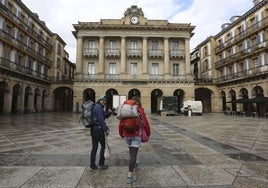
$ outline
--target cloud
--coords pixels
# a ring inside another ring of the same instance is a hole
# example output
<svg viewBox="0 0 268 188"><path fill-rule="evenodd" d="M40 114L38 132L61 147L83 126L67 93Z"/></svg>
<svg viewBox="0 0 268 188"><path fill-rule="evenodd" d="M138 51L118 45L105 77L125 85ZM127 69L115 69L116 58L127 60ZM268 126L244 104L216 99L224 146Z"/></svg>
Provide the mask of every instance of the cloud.
<svg viewBox="0 0 268 188"><path fill-rule="evenodd" d="M72 25L78 23L78 21L90 22L95 21L97 22L101 19L119 19L123 17L125 10L132 5L136 5L141 8L148 19L167 19L169 22L188 23L196 27L194 31L194 35L190 41L191 45L191 49L200 43L208 37L217 34L221 29L221 24L228 22L231 17L235 15L241 15L254 6L253 5L252 0L112 0L90 0L92 1L84 0L38 0L23 0L23 3L33 12L37 13L40 19L46 22L47 27L53 32L59 34L66 43L65 50L69 53L71 61L75 63L76 59L76 40L72 33L74 29Z"/></svg>
<svg viewBox="0 0 268 188"><path fill-rule="evenodd" d="M173 17L170 21L175 22L183 22L190 23L196 27L194 31L194 35L191 39L191 50L208 37L215 35L221 31L221 25L224 23L230 22L230 18L235 15L242 15L246 12L253 7L253 3L249 0L234 0L230 1L220 0L194 0L191 7L179 13Z"/></svg>

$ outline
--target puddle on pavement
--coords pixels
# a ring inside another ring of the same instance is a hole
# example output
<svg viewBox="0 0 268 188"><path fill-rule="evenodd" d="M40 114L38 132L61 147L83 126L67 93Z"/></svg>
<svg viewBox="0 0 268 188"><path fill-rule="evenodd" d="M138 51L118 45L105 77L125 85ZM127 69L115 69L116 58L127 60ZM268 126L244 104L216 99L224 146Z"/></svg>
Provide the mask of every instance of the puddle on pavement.
<svg viewBox="0 0 268 188"><path fill-rule="evenodd" d="M201 144L210 148L216 151L228 156L233 159L237 160L241 160L246 162L255 161L267 161L266 159L256 155L246 152L229 145L220 143L211 139L207 137L202 136L195 133L166 122L162 122L161 120L155 119L153 120L156 121L160 124L164 125L164 126L185 136L196 141Z"/></svg>
<svg viewBox="0 0 268 188"><path fill-rule="evenodd" d="M241 160L248 162L255 161L267 161L267 160L261 157L257 156L253 154L247 153L240 153L238 154L227 154L230 158L234 159Z"/></svg>

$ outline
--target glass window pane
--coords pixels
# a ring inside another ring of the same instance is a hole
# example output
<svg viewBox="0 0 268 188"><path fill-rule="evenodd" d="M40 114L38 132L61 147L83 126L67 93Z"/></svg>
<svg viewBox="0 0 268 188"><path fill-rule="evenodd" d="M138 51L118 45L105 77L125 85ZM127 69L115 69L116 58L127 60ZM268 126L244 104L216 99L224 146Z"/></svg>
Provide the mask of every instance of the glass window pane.
<svg viewBox="0 0 268 188"><path fill-rule="evenodd" d="M137 75L137 63L131 63L131 75Z"/></svg>

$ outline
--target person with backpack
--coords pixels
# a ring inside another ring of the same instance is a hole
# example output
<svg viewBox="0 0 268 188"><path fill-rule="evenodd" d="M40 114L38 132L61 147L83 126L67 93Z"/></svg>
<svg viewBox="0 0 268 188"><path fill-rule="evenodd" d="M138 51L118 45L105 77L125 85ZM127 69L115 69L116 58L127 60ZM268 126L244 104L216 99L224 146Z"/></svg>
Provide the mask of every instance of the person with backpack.
<svg viewBox="0 0 268 188"><path fill-rule="evenodd" d="M90 166L91 170L102 169L104 170L108 168L108 167L109 166L105 165L105 159L104 155L105 151L105 147L106 143L105 142L105 138L109 133L109 129L105 121L105 119L110 117L112 113L111 109L110 111L109 109L107 113L104 109L106 102L106 97L105 95L101 95L96 103L94 108L93 111L94 124L91 129L92 147L90 159ZM97 167L95 162L96 160L96 156L98 148L98 142L101 145L99 163L99 167Z"/></svg>
<svg viewBox="0 0 268 188"><path fill-rule="evenodd" d="M138 129L134 129L131 131L130 129L126 129L125 121L124 120L126 119L121 119L119 123L119 135L123 138L124 138L128 146L130 159L129 160L129 168L127 176L127 183L129 184L133 183L136 179L136 178L133 174L134 168L138 166L137 160L137 156L139 148L141 145L142 139L141 141L142 130L142 126L143 126L146 132L148 137L150 136L150 126L148 120L146 116L139 97L135 96L130 100L134 100L136 102L138 115L139 123Z"/></svg>

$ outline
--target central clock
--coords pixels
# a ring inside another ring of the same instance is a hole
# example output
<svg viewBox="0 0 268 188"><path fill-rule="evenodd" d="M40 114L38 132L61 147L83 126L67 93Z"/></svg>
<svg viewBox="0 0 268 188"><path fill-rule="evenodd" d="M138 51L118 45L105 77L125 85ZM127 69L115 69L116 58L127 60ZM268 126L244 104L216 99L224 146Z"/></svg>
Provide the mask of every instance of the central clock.
<svg viewBox="0 0 268 188"><path fill-rule="evenodd" d="M131 22L132 24L136 24L140 21L139 20L137 16L133 16L132 18L131 16Z"/></svg>

